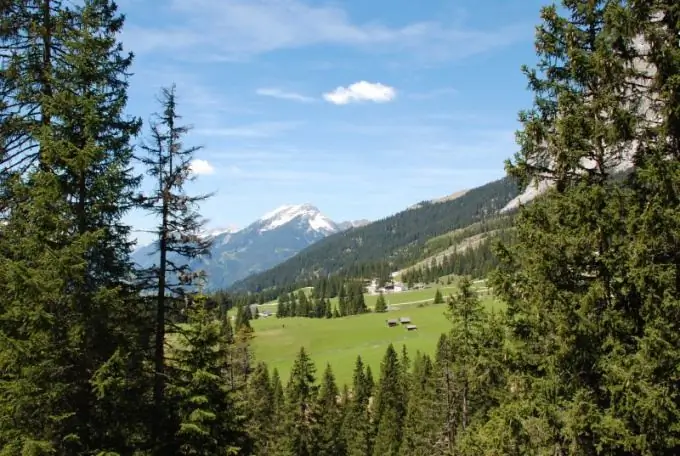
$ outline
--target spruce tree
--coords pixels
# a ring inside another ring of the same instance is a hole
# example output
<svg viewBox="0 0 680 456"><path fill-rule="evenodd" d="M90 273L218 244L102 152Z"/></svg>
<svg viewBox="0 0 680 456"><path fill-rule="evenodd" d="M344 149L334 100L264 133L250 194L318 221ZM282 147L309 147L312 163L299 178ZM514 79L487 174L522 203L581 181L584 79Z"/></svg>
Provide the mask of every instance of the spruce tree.
<svg viewBox="0 0 680 456"><path fill-rule="evenodd" d="M318 386L316 385L315 366L302 346L293 365L289 381L286 387L286 408L284 430L284 447L287 454L293 454L301 456L313 456L317 454L319 442L319 431L318 422L319 410L317 406Z"/></svg>
<svg viewBox="0 0 680 456"><path fill-rule="evenodd" d="M149 176L154 180L155 188L150 194L140 196L140 205L158 219L156 231L157 240L156 251L158 263L148 270L149 288L154 290L156 299L154 374L154 400L157 416L154 436L159 446L167 439L163 432L167 429L162 419L165 413L166 363L165 348L168 311L177 312L177 305L188 298L189 288L200 273L190 268L190 260L209 253L210 239L200 235L204 222L198 214L198 204L206 199L209 195L188 196L184 187L192 178L192 161L199 147L184 147L182 141L191 128L180 124L181 118L178 112L175 86L161 89L159 100L161 111L153 115L150 125L150 138L141 145L147 155L141 158Z"/></svg>
<svg viewBox="0 0 680 456"><path fill-rule="evenodd" d="M330 364L328 364L324 372L319 390L319 395L317 407L319 415L319 439L317 453L320 456L342 456L346 454L345 446L345 442L342 435L342 427L343 411L339 402L339 391Z"/></svg>
<svg viewBox="0 0 680 456"><path fill-rule="evenodd" d="M368 456L372 455L372 446L374 433L369 410L369 403L372 393L373 385L369 383L362 359L358 355L353 373L352 394L351 399L346 411L343 426L343 433L346 443L348 456Z"/></svg>
<svg viewBox="0 0 680 456"><path fill-rule="evenodd" d="M625 266L616 268L615 284L627 292L624 300L618 300L615 317L605 321L616 321L617 339L609 338L611 354L604 365L604 376L608 379L611 405L606 414L606 420L616 422L601 438L612 451L629 451L641 454L675 454L680 452L680 431L671 423L677 423L680 416L679 383L675 378L675 368L680 362L680 339L678 328L680 305L680 244L677 236L680 219L680 82L678 78L680 71L680 8L677 2L662 0L632 1L628 10L621 11L619 20L636 31L637 71L636 80L628 86L631 97L643 104L636 113L642 118L637 127L633 162L635 166L626 183L631 190L626 202L625 225L627 237L623 247L627 260Z"/></svg>
<svg viewBox="0 0 680 456"><path fill-rule="evenodd" d="M414 367L409 390L407 410L404 423L403 440L399 453L404 456L430 456L442 453L438 447L439 431L442 417L437 415L440 399L437 395L433 364L430 358L417 353L414 362Z"/></svg>
<svg viewBox="0 0 680 456"><path fill-rule="evenodd" d="M398 455L401 442L403 421L406 413L405 403L407 399L404 393L404 380L403 369L399 361L398 356L392 344L390 344L387 349L381 365L380 379L377 387L374 405L374 421L376 428L376 434L373 452L374 456L384 455L393 456Z"/></svg>
<svg viewBox="0 0 680 456"><path fill-rule="evenodd" d="M0 415L0 445L6 454L129 452L144 441L145 404L143 398L146 318L132 280L130 229L121 219L132 204L132 193L139 180L131 172L132 139L139 131L140 121L124 116L130 56L123 54L117 37L124 23L112 2L91 0L67 7L57 2L14 2L4 5L2 40L5 55L14 55L2 69L3 150L0 154L1 178L2 211L7 221L0 239L0 353L0 395L6 408Z"/></svg>
<svg viewBox="0 0 680 456"><path fill-rule="evenodd" d="M271 441L275 432L276 419L272 420L272 409L274 402L274 393L267 366L263 363L258 363L249 379L247 393L248 420L247 431L254 443L253 454L258 455L268 455L271 451Z"/></svg>
<svg viewBox="0 0 680 456"><path fill-rule="evenodd" d="M179 426L166 452L171 453L177 449L181 455L207 455L236 453L239 449L247 445L244 433L245 424L237 407L234 394L223 374L227 370L229 343L225 338L220 322L205 308L205 298L199 295L188 309L188 323L182 332L180 340L172 354L171 381L168 391L171 400L177 407L177 418Z"/></svg>
<svg viewBox="0 0 680 456"><path fill-rule="evenodd" d="M444 302L444 300L441 292L439 288L437 288L435 293L434 300L434 304L443 304Z"/></svg>
<svg viewBox="0 0 680 456"><path fill-rule="evenodd" d="M375 312L385 312L387 311L387 307L385 298L383 293L381 292L380 292L376 302L375 308Z"/></svg>
<svg viewBox="0 0 680 456"><path fill-rule="evenodd" d="M563 1L561 10L554 6L544 8L535 41L540 60L536 69L524 69L536 98L532 109L519 114L523 126L517 137L521 150L507 168L523 185L543 179L554 184L553 189L522 210L516 220L517 236L513 246L500 248L501 266L492 286L507 304L512 350L507 361L510 395L489 426L499 438L491 442L496 451L517 451L524 454L544 452L578 454L660 454L641 443L648 438L631 429L616 411L630 398L613 391L631 390L620 374L629 367L647 317L641 313L640 301L649 289L630 284L632 258L645 258L639 251L627 256L643 224L633 216L627 215L631 188L611 179L616 167L633 152L633 159L646 139L640 134L642 105L650 99L639 92L645 78L634 60L637 22L630 19L630 2L589 2ZM635 231L625 228L629 220L636 225Z"/></svg>

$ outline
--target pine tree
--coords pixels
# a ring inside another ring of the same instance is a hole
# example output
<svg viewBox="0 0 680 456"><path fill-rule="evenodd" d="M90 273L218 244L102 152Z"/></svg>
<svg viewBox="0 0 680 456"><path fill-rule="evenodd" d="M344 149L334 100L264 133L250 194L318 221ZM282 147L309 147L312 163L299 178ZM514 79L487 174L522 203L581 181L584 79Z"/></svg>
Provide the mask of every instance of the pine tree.
<svg viewBox="0 0 680 456"><path fill-rule="evenodd" d="M238 333L239 331L246 332L252 332L252 328L250 324L251 316L250 312L250 308L247 304L243 306L238 306L234 322L234 328Z"/></svg>
<svg viewBox="0 0 680 456"><path fill-rule="evenodd" d="M284 293L280 295L279 294L276 314L277 318L281 318L289 316L288 301L288 295Z"/></svg>
<svg viewBox="0 0 680 456"><path fill-rule="evenodd" d="M341 317L346 317L344 316L350 315L347 295L345 285L344 283L340 283L338 290L338 306L337 308Z"/></svg>
<svg viewBox="0 0 680 456"><path fill-rule="evenodd" d="M273 420L271 412L274 401L274 393L267 366L263 363L258 363L248 383L247 402L249 416L247 430L254 443L254 449L253 454L258 455L269 455L271 450L270 442L275 432L276 420Z"/></svg>
<svg viewBox="0 0 680 456"><path fill-rule="evenodd" d="M236 454L240 448L246 444L243 430L245 425L235 404L234 393L222 375L227 370L229 342L223 339L224 332L219 322L205 308L205 300L203 296L198 296L189 308L188 323L182 333L180 342L173 351L172 379L168 393L173 404L177 404L177 410L179 426L174 437L174 444L182 455Z"/></svg>
<svg viewBox="0 0 680 456"><path fill-rule="evenodd" d="M287 453L302 456L315 456L318 451L319 437L318 418L319 412L316 401L318 394L318 388L315 384L316 380L315 373L316 368L303 347L302 347L293 365L289 381L286 387L286 406L284 434L284 448Z"/></svg>
<svg viewBox="0 0 680 456"><path fill-rule="evenodd" d="M403 440L400 450L401 455L427 456L442 454L438 447L439 431L443 417L438 415L440 399L437 395L433 364L430 358L417 353L414 362L414 366L409 393L407 412L404 423Z"/></svg>
<svg viewBox="0 0 680 456"><path fill-rule="evenodd" d="M434 298L434 304L443 304L444 302L444 300L441 292L439 288L437 288L436 291Z"/></svg>
<svg viewBox="0 0 680 456"><path fill-rule="evenodd" d="M348 456L368 456L372 455L373 432L369 407L369 403L373 388L372 381L369 383L362 359L358 355L355 365L353 376L352 396L349 404L346 410L343 426L343 433L346 443Z"/></svg>
<svg viewBox="0 0 680 456"><path fill-rule="evenodd" d="M298 303L296 312L296 316L303 317L310 317L310 304L306 294L303 289L298 292Z"/></svg>
<svg viewBox="0 0 680 456"><path fill-rule="evenodd" d="M210 195L188 196L185 190L186 183L192 180L191 164L195 154L200 148L196 147L183 148L182 140L191 129L179 123L181 119L177 110L177 100L174 86L161 89L159 100L161 112L154 114L150 126L150 138L141 147L148 155L141 158L149 176L156 181L157 187L152 193L140 197L141 206L158 219L156 231L158 263L148 270L149 287L155 291L156 296L154 400L157 418L154 436L159 445L166 440L163 421L165 402L165 355L167 311L178 311L173 305L186 299L189 286L196 280L198 272L190 269L189 262L193 259L209 253L211 240L200 235L204 223L197 211L197 205Z"/></svg>
<svg viewBox="0 0 680 456"><path fill-rule="evenodd" d="M277 455L283 455L287 453L286 446L286 430L288 425L286 419L286 407L284 390L278 370L275 367L272 372L271 379L272 402L269 411L269 418L271 422L271 428L272 430L267 442L268 454ZM255 443L262 445L259 441Z"/></svg>
<svg viewBox="0 0 680 456"><path fill-rule="evenodd" d="M385 312L387 311L387 307L385 298L383 293L381 292L380 292L376 302L375 308L375 312Z"/></svg>
<svg viewBox="0 0 680 456"><path fill-rule="evenodd" d="M406 413L405 406L406 399L404 391L403 369L399 361L398 356L392 344L389 344L381 365L381 371L374 404L374 422L376 426L376 434L373 452L374 456L384 455L395 456L399 454L399 447L401 443L403 421Z"/></svg>
<svg viewBox="0 0 680 456"><path fill-rule="evenodd" d="M3 66L1 95L3 147L0 157L1 210L7 221L0 239L0 342L1 395L6 409L0 413L0 445L6 454L127 452L144 440L145 404L143 400L146 317L131 279L129 228L121 220L130 207L132 192L139 181L131 172L131 139L138 133L140 122L124 116L130 56L123 55L117 39L123 23L112 2L91 0L67 7L57 2L14 2L3 6L2 54L15 56Z"/></svg>
<svg viewBox="0 0 680 456"><path fill-rule="evenodd" d="M325 369L319 391L319 395L317 408L319 412L319 428L318 456L341 456L346 454L345 446L345 442L342 436L342 427L343 411L339 402L339 391L330 364L328 364Z"/></svg>
<svg viewBox="0 0 680 456"><path fill-rule="evenodd" d="M646 292L631 285L625 250L634 243L634 231L626 232L627 194L631 191L612 179L615 166L638 148L635 141L640 129L640 107L650 99L639 94L633 32L637 26L629 17L630 2L586 2L564 1L561 10L554 6L544 8L536 39L539 62L537 70L524 69L535 96L534 108L519 115L523 126L517 137L522 150L506 168L523 184L547 179L555 186L536 202L522 209L516 221L516 242L498 251L502 263L492 287L507 302L512 351L506 364L510 369L507 380L513 392L496 414L491 426L499 438L491 443L496 451L517 451L521 453L584 454L659 453L634 450L634 438L628 439L625 421L609 415L624 402L612 391L630 390L616 373L627 363L642 324L637 295Z"/></svg>
<svg viewBox="0 0 680 456"><path fill-rule="evenodd" d="M637 79L628 86L632 105L637 108L638 121L633 161L635 166L626 184L632 190L624 204L626 239L622 244L627 260L626 264L616 263L613 282L618 300L615 314L609 312L605 321L616 322L615 343L609 338L611 353L604 364L604 377L609 380L610 404L605 420L616 423L601 438L612 451L627 451L642 454L677 454L680 450L680 433L674 425L680 417L679 384L673 372L680 361L680 339L678 331L678 317L680 310L680 254L678 236L680 200L680 82L677 77L680 72L680 8L676 1L654 0L647 2L637 1L629 2L629 10L620 11L619 21L636 31L638 42L648 43L648 48L637 45L635 49L642 62L636 60ZM620 298L621 290L626 291L625 300Z"/></svg>

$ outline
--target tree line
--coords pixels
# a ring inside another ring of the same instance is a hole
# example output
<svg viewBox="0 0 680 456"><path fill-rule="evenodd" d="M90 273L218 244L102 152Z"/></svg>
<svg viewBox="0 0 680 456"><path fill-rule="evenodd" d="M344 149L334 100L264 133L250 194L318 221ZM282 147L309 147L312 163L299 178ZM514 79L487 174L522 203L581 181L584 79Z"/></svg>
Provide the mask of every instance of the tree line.
<svg viewBox="0 0 680 456"><path fill-rule="evenodd" d="M315 288L311 296L307 295L304 290L299 290L297 296L293 293L279 295L276 314L277 318L294 317L327 318L337 318L369 312L364 299L364 287L361 281L350 281L348 282L340 282L337 292L337 305L333 306L330 300L334 291L327 287L322 286Z"/></svg>

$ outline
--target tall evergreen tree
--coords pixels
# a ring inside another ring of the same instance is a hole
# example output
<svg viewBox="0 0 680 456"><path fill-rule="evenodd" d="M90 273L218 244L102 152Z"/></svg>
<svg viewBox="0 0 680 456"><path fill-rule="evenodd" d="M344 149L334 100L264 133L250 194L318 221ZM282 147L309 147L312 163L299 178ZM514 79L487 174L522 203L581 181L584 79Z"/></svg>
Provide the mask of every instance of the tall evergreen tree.
<svg viewBox="0 0 680 456"><path fill-rule="evenodd" d="M583 1L563 1L561 10L554 6L544 8L535 43L539 56L538 69L524 69L535 96L534 108L519 115L524 128L517 134L521 150L507 170L524 183L546 179L555 185L543 198L523 209L516 221L517 233L515 245L498 251L503 261L493 287L508 305L512 353L506 364L510 368L509 383L513 392L490 425L498 438L490 444L497 451L564 454L663 454L648 447L648 436L630 428L617 412L630 398L614 391L629 391L627 371L649 316L641 312L649 287L641 284L657 273L649 274L635 286L630 283L632 258L646 258L633 246L643 224L634 216L628 216L630 186L624 187L612 180L613 169L632 154L635 163L645 142L642 117L649 114L649 96L640 94L646 78L635 59L638 24L630 17L631 2ZM636 226L635 231L626 228L628 220ZM651 23L649 16L640 23Z"/></svg>
<svg viewBox="0 0 680 456"><path fill-rule="evenodd" d="M301 456L314 456L318 453L319 437L318 418L319 412L317 405L318 388L315 375L316 367L302 346L293 365L289 381L286 388L286 410L284 434L286 454L293 454Z"/></svg>
<svg viewBox="0 0 680 456"><path fill-rule="evenodd" d="M247 393L248 419L248 434L252 439L254 443L253 455L266 455L271 454L271 444L276 430L275 426L277 421L272 418L272 409L274 402L274 393L267 366L263 363L258 363L252 375L249 380Z"/></svg>
<svg viewBox="0 0 680 456"><path fill-rule="evenodd" d="M440 399L437 395L433 364L430 358L417 353L414 362L414 367L409 390L407 412L404 422L403 441L400 450L400 455L428 456L443 454L437 442L440 437L441 421L443 417L438 415Z"/></svg>
<svg viewBox="0 0 680 456"><path fill-rule="evenodd" d="M380 292L375 305L375 312L385 312L387 311L387 307L385 298L383 293L381 292Z"/></svg>
<svg viewBox="0 0 680 456"><path fill-rule="evenodd" d="M127 74L132 58L122 52L118 39L123 23L112 1L89 0L67 7L57 1L13 2L3 5L2 44L6 58L2 73L2 110L1 195L12 197L1 202L6 221L0 241L0 370L3 374L0 391L6 409L0 413L0 445L6 454L129 452L144 441L143 423L145 408L142 400L146 318L131 282L129 227L122 223L138 180L131 172L132 139L139 131L140 121L125 118Z"/></svg>
<svg viewBox="0 0 680 456"><path fill-rule="evenodd" d="M444 300L441 292L439 288L437 288L435 293L434 300L434 304L443 304L444 302Z"/></svg>
<svg viewBox="0 0 680 456"><path fill-rule="evenodd" d="M188 196L184 187L193 177L191 166L198 147L184 147L182 141L190 128L180 124L181 118L177 110L175 85L161 89L159 100L161 111L153 116L150 126L150 138L141 147L148 154L140 160L146 166L148 175L156 181L156 188L150 194L139 197L141 205L159 220L156 228L158 263L149 270L149 286L155 291L156 299L154 383L154 399L157 417L154 435L159 445L167 439L163 432L167 428L162 421L165 405L164 394L166 379L165 369L166 361L165 352L167 317L168 309L177 311L175 303L183 302L187 297L188 288L196 278L197 271L192 271L189 264L190 260L209 253L210 239L200 235L204 223L198 213L198 204L206 199L209 195Z"/></svg>
<svg viewBox="0 0 680 456"><path fill-rule="evenodd" d="M346 454L345 446L345 442L342 435L342 427L343 411L339 402L339 391L330 364L328 364L324 372L319 391L318 405L317 406L319 413L319 428L318 456L342 456Z"/></svg>
<svg viewBox="0 0 680 456"><path fill-rule="evenodd" d="M173 351L172 380L168 391L173 403L177 404L177 417L179 426L174 436L170 436L171 442L166 448L167 454L196 455L235 454L243 447L248 445L244 432L245 426L241 413L236 406L235 396L223 374L227 370L229 343L224 338L224 333L219 322L205 307L205 298L199 295L189 308L188 324L181 334L181 340Z"/></svg>
<svg viewBox="0 0 680 456"><path fill-rule="evenodd" d="M401 442L403 421L406 413L406 399L404 389L404 381L403 370L396 352L391 343L387 349L381 365L381 371L374 404L374 421L376 428L376 434L373 452L373 456L386 455L395 456L399 454L399 449Z"/></svg>
<svg viewBox="0 0 680 456"><path fill-rule="evenodd" d="M347 446L347 456L368 456L372 455L373 432L369 407L369 402L371 397L373 386L367 377L363 362L359 355L356 361L353 375L352 396L346 411L343 426L343 432Z"/></svg>

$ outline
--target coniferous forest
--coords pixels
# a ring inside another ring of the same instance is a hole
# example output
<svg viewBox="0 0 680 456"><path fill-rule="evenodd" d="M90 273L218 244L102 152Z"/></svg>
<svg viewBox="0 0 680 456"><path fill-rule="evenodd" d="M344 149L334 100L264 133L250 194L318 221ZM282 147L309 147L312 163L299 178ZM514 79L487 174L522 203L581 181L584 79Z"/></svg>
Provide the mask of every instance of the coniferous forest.
<svg viewBox="0 0 680 456"><path fill-rule="evenodd" d="M337 385L332 366L315 366L302 347L287 380L253 358L249 309L226 294L203 295L203 275L168 261L169 254L190 258L204 254L210 245L201 236L200 202L210 195L189 195L185 183L192 178L190 161L196 149L182 145L192 130L181 122L181 97L173 87L159 88L158 109L147 121L125 114L132 58L118 41L125 21L113 1L10 0L0 3L0 219L0 456L228 455L371 456L424 455L680 455L680 41L680 4L675 0L568 0L544 8L535 34L537 60L523 69L534 97L534 105L520 113L519 153L505 164L509 175L525 186L544 178L555 184L545 194L516 213L512 238L494 244L488 282L506 310L494 314L484 310L466 278L446 301L450 330L427 355L388 346L378 373L357 358L352 385ZM159 265L138 271L129 259L133 244L123 216L135 207L155 217ZM327 312L327 293L317 292L318 305L289 294L280 303L293 315ZM329 281L344 300L344 316L366 311L360 291ZM134 165L141 164L154 184L152 193L142 193ZM611 179L623 163L633 166L624 178ZM234 324L225 315L231 306L239 307Z"/></svg>

